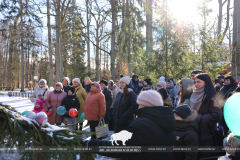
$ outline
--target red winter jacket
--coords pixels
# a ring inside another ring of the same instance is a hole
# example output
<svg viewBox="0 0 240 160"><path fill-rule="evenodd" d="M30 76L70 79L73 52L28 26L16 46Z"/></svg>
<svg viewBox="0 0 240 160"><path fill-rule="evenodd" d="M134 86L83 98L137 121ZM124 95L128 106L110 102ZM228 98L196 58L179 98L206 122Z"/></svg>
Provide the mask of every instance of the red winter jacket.
<svg viewBox="0 0 240 160"><path fill-rule="evenodd" d="M99 121L100 119L100 117L104 117L106 112L106 107L105 98L100 88L97 89L92 91L92 89L88 94L86 98L86 100L84 106L85 118L86 120L95 121Z"/></svg>

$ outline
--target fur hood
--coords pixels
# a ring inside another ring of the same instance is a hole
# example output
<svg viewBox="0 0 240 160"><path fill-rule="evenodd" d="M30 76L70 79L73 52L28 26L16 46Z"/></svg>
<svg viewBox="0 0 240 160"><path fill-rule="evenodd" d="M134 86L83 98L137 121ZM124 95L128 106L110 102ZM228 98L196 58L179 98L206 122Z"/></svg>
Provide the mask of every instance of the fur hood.
<svg viewBox="0 0 240 160"><path fill-rule="evenodd" d="M196 118L198 114L196 110L191 110L191 115L189 116L185 119L183 121L189 122L190 121L194 121Z"/></svg>
<svg viewBox="0 0 240 160"><path fill-rule="evenodd" d="M107 89L111 90L111 91L116 89L116 85L114 85L110 87Z"/></svg>
<svg viewBox="0 0 240 160"><path fill-rule="evenodd" d="M130 92L134 90L130 88L129 89L128 87L128 92ZM120 87L119 90L119 92L123 93L123 91Z"/></svg>

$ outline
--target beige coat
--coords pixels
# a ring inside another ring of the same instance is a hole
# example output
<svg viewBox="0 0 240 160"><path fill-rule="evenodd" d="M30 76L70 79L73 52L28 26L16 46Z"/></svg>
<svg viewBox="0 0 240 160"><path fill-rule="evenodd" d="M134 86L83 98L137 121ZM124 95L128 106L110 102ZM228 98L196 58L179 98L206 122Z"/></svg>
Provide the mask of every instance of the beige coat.
<svg viewBox="0 0 240 160"><path fill-rule="evenodd" d="M41 88L38 86L34 91L30 97L30 101L34 103L35 106L36 101L39 100L38 94L39 96L40 94L43 95L44 94L44 99L46 102L47 97L50 92L50 89L49 91L47 84L46 86ZM47 107L45 106L47 106L44 102L44 109L47 110ZM43 93L45 92L45 94Z"/></svg>

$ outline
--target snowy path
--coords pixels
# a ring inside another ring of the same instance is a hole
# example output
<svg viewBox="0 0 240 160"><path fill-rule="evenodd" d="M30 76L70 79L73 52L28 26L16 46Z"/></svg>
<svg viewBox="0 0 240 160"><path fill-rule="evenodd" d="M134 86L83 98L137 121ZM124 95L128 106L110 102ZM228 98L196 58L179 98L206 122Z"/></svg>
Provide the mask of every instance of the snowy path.
<svg viewBox="0 0 240 160"><path fill-rule="evenodd" d="M3 102L1 103L9 105L11 106L17 110L17 111L22 112L27 110L28 111L32 110L34 106L32 102L28 99L26 98L14 97L10 97L6 95L0 95L0 102ZM18 160L20 156L16 153L15 156L0 152L0 160L1 160L1 157L4 160L12 160L13 158L13 156L15 160ZM106 157L98 155L96 159L94 160L115 160L112 158ZM231 160L226 156L222 156L224 157L219 157L218 160ZM91 132L89 126L82 129L85 131ZM103 140L110 140L110 138L113 133L111 130L109 136L105 139ZM85 135L87 136L83 138L90 139L89 135ZM7 93L7 91L0 91L2 93L8 94ZM77 156L76 160L80 159L80 156ZM83 125L84 125L88 122L86 120Z"/></svg>

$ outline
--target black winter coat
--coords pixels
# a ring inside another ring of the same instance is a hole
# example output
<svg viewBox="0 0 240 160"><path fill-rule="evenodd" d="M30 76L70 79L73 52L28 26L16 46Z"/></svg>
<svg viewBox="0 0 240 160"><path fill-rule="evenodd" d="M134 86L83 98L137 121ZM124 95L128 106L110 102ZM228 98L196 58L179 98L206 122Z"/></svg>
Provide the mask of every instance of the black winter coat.
<svg viewBox="0 0 240 160"><path fill-rule="evenodd" d="M138 87L138 88L135 93L137 95L139 95L143 87Z"/></svg>
<svg viewBox="0 0 240 160"><path fill-rule="evenodd" d="M91 89L91 83L87 85L84 85L84 83L83 83L83 87L87 93L89 93Z"/></svg>
<svg viewBox="0 0 240 160"><path fill-rule="evenodd" d="M219 92L223 86L221 85L217 86L219 87L216 86L215 88L216 92Z"/></svg>
<svg viewBox="0 0 240 160"><path fill-rule="evenodd" d="M236 83L232 83L228 85L224 85L221 89L218 94L219 94L222 99L223 97L223 100L227 100L228 98L232 93L233 92L238 88ZM226 133L228 130L229 130L224 118L224 115L223 115L219 124L222 126L223 126L223 127Z"/></svg>
<svg viewBox="0 0 240 160"><path fill-rule="evenodd" d="M134 111L138 109L138 105L136 101L137 97L135 93L134 93L132 89L128 88L129 91L127 96L123 99L124 96L123 93L119 92L118 93L115 100L113 108L113 118L115 125L114 131L115 133L120 131L122 130L126 130L129 125L134 119Z"/></svg>
<svg viewBox="0 0 240 160"><path fill-rule="evenodd" d="M135 114L139 117L131 123L126 129L129 132L133 133L131 138L126 142L126 146L164 146L173 147L173 133L175 129L176 125L176 121L175 121L172 109L169 107L157 106L152 107L146 107L136 110ZM106 153L101 152L100 155L107 156L115 158L119 158L125 156L126 156L128 160L171 160L172 154L171 152L152 152L130 153ZM106 141L94 139L88 143L88 147L95 146L112 146L111 141ZM118 144L122 146L122 141L117 141ZM116 145L115 141L114 143L115 147Z"/></svg>
<svg viewBox="0 0 240 160"><path fill-rule="evenodd" d="M197 147L198 145L198 140L197 127L198 129L197 122L195 121L182 121L176 120L176 129L174 133L174 148L181 147L190 147L192 146ZM186 152L182 151L184 152L173 152L173 160L197 160L197 157L198 153L196 152Z"/></svg>
<svg viewBox="0 0 240 160"><path fill-rule="evenodd" d="M109 124L110 116L110 107L112 104L112 95L111 91L110 91L106 88L105 88L102 93L103 93L105 97L106 107L106 113L104 119L106 124Z"/></svg>
<svg viewBox="0 0 240 160"><path fill-rule="evenodd" d="M133 91L134 91L136 95L140 93L136 93L138 92L139 85L138 84L139 80L137 81L132 80L131 82L132 82L133 87Z"/></svg>
<svg viewBox="0 0 240 160"><path fill-rule="evenodd" d="M65 91L68 95L68 91L71 86L67 85L69 86L64 87L66 86L63 86L64 93Z"/></svg>
<svg viewBox="0 0 240 160"><path fill-rule="evenodd" d="M80 104L78 99L74 93L72 96L69 96L69 95L63 99L61 106L62 104L62 106L65 105L66 111L67 111L64 116L64 117L71 118L73 117L69 116L68 111L72 108L78 109L77 110L77 112L80 108ZM78 116L77 114L76 117Z"/></svg>

